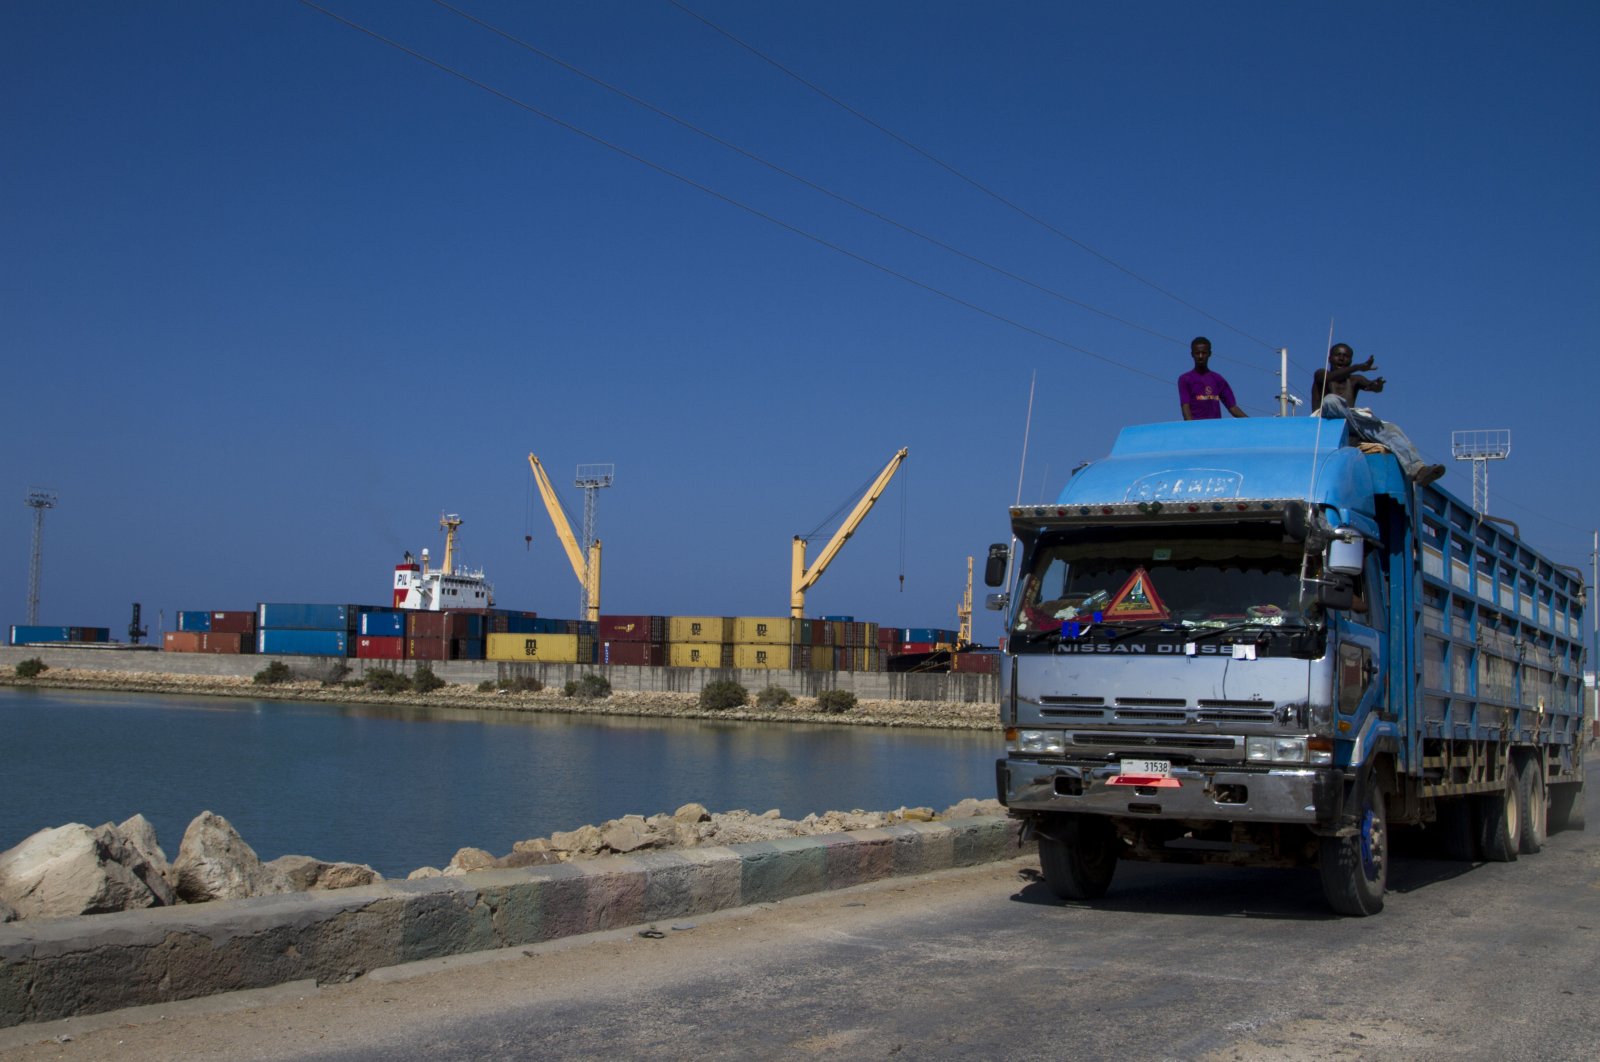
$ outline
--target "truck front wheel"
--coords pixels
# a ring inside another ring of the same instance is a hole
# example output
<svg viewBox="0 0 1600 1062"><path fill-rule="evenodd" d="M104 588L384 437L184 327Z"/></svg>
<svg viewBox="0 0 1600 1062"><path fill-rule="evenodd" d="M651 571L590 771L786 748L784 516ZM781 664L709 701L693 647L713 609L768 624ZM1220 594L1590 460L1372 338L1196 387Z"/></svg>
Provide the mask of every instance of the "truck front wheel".
<svg viewBox="0 0 1600 1062"><path fill-rule="evenodd" d="M1038 843L1041 866L1047 886L1059 900L1090 900L1100 897L1107 891L1115 872L1121 843L1109 820L1073 815L1061 817L1048 825L1048 834L1041 830Z"/></svg>
<svg viewBox="0 0 1600 1062"><path fill-rule="evenodd" d="M1374 778L1369 778L1360 792L1356 811L1356 830L1349 836L1322 837L1320 845L1320 870L1326 900L1337 913L1354 916L1374 915L1383 909L1389 853L1385 799Z"/></svg>

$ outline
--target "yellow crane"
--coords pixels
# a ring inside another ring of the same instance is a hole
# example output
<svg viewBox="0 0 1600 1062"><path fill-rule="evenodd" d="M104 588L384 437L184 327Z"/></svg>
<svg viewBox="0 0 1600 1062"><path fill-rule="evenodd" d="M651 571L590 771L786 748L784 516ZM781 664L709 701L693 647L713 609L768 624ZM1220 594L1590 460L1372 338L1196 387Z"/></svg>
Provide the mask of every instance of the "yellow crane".
<svg viewBox="0 0 1600 1062"><path fill-rule="evenodd" d="M850 538L886 488L900 465L908 455L908 448L901 448L890 460L866 491L814 563L808 568L806 562L806 540L801 536L794 536L792 547L791 617L805 618L805 593L820 577L845 543Z"/></svg>
<svg viewBox="0 0 1600 1062"><path fill-rule="evenodd" d="M965 650L973 644L972 636L973 632L972 617L973 600L972 595L973 565L974 557L968 556L966 560L966 582L963 597L957 611L959 626L957 645L958 650Z"/></svg>
<svg viewBox="0 0 1600 1062"><path fill-rule="evenodd" d="M549 477L537 457L530 452L528 458L536 483L557 535L563 546L571 566L584 592L587 605L586 621L598 622L600 611L601 542L597 539L590 544L587 559L573 532Z"/></svg>

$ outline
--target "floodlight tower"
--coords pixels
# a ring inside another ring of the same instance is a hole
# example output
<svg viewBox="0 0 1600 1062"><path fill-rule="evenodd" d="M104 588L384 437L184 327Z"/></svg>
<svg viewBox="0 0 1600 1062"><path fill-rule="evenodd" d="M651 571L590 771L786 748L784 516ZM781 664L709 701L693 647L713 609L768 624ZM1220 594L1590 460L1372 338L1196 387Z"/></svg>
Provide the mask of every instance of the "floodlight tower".
<svg viewBox="0 0 1600 1062"><path fill-rule="evenodd" d="M591 548L596 542L597 495L599 490L611 486L614 479L614 464L581 464L576 467L575 485L584 491L584 510L581 548L583 557L590 556ZM591 603L589 582L585 581L581 594L581 615L588 618Z"/></svg>
<svg viewBox="0 0 1600 1062"><path fill-rule="evenodd" d="M1481 515L1488 515L1488 479L1487 462L1491 460L1502 460L1509 456L1511 446L1510 429L1481 429L1452 432L1452 455L1457 461L1473 461L1473 508Z"/></svg>
<svg viewBox="0 0 1600 1062"><path fill-rule="evenodd" d="M27 607L27 622L29 626L36 625L42 564L43 522L44 512L57 505L57 496L55 492L46 488L31 487L25 498L25 504L34 510L34 521L30 559Z"/></svg>

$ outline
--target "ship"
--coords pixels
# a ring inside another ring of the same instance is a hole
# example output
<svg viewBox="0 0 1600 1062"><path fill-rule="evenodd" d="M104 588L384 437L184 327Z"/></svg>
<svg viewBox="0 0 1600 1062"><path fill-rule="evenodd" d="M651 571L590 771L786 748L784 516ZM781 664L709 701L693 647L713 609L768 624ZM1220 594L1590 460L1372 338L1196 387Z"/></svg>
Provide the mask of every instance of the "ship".
<svg viewBox="0 0 1600 1062"><path fill-rule="evenodd" d="M438 568L431 568L428 548L422 549L420 562L407 550L402 563L395 566L393 584L393 607L402 610L433 611L491 608L494 603L493 588L482 570L455 569L455 535L463 521L455 514L441 515L440 527L446 534L443 562Z"/></svg>

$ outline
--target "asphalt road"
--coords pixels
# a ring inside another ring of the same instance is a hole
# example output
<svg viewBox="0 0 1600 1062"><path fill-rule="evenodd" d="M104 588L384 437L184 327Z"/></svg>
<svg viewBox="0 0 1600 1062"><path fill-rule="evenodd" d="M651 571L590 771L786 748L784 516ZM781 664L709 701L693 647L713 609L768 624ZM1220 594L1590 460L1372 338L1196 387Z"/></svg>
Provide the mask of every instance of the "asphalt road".
<svg viewBox="0 0 1600 1062"><path fill-rule="evenodd" d="M804 898L655 928L660 937L628 931L385 971L346 985L298 986L0 1032L0 1052L6 1059L324 1059L655 1058L1290 1059L1594 1059L1600 1045L1600 786L1590 785L1587 815L1595 830L1554 835L1543 852L1509 864L1455 864L1398 855L1385 911L1372 919L1344 919L1326 911L1315 872L1121 866L1109 897L1092 905L1063 905L1050 898L1031 859Z"/></svg>

